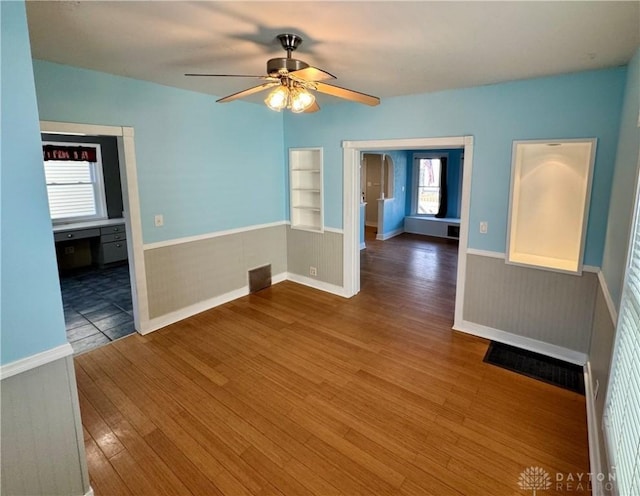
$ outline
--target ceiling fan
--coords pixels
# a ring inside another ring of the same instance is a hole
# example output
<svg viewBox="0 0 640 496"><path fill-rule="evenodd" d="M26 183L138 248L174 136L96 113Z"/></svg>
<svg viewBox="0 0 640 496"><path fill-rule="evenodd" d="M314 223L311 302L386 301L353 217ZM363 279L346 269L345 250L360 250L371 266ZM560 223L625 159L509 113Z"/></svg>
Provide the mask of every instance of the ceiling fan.
<svg viewBox="0 0 640 496"><path fill-rule="evenodd" d="M326 83L324 81L336 79L332 74L312 66L303 61L292 58L292 52L296 50L302 41L301 37L295 34L281 34L277 37L287 54L286 58L274 58L267 61L267 75L261 76L248 75L188 73L184 76L199 77L237 77L256 78L265 81L261 84L219 99L218 103L230 102L274 87L265 100L266 105L273 110L279 111L288 107L292 112L298 113L302 112L309 113L318 111L320 108L311 90L371 106L379 105L380 98Z"/></svg>

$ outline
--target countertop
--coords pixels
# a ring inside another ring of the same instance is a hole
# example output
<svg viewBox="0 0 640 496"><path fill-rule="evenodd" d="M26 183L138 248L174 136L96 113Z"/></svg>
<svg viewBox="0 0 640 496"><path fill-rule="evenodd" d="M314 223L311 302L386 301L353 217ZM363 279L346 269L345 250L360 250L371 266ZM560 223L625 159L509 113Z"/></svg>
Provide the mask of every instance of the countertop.
<svg viewBox="0 0 640 496"><path fill-rule="evenodd" d="M53 231L54 233L84 229L96 228L110 226L112 225L125 224L125 218L113 218L111 219L98 220L90 221L78 222L62 224L57 224L53 226Z"/></svg>

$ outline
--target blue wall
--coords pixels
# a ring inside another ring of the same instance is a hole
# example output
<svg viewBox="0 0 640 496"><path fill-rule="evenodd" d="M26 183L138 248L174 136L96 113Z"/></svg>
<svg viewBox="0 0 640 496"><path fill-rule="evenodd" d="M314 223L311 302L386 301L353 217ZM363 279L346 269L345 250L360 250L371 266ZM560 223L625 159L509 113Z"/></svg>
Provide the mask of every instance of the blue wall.
<svg viewBox="0 0 640 496"><path fill-rule="evenodd" d="M380 152L390 156L394 164L394 195L393 199L384 202L383 234L388 234L403 228L404 224L406 197L407 192L406 188L407 168L407 154L403 151L388 151L384 152Z"/></svg>
<svg viewBox="0 0 640 496"><path fill-rule="evenodd" d="M470 135L474 136L474 148L470 219L469 247L498 252L505 252L512 140L597 137L598 145L584 262L589 265L601 265L610 192L626 73L626 68L616 68L457 90L385 99L379 107L369 107L353 104L325 105L320 113L307 115L308 119L296 121L288 114L284 114L286 147L324 146L325 222L328 227L342 228L342 141ZM489 233L481 235L478 229L479 221L488 221Z"/></svg>
<svg viewBox="0 0 640 496"><path fill-rule="evenodd" d="M440 150L426 150L422 151L416 150L406 151L408 167L406 186L407 193L406 204L406 215L411 215L413 188L413 155L417 153L442 153L448 155L447 172L447 187L448 191L447 202L447 218L460 218L461 206L461 183L462 161L463 149L444 149Z"/></svg>
<svg viewBox="0 0 640 496"><path fill-rule="evenodd" d="M148 243L287 219L285 209L285 170L282 115L260 105L242 102L215 104L215 97L137 80L37 60L33 61L40 118L46 120L134 127L144 243ZM164 227L156 228L153 221L155 214L164 214Z"/></svg>
<svg viewBox="0 0 640 496"><path fill-rule="evenodd" d="M407 173L407 152L394 150L388 151L376 151L362 152L380 155L384 154L390 157L394 166L394 187L393 198L386 199L384 203L383 229L381 234L388 234L402 228L404 224L405 210L407 190L406 191Z"/></svg>
<svg viewBox="0 0 640 496"><path fill-rule="evenodd" d="M640 49L638 49L628 66L626 85L623 103L613 185L612 189L602 267L603 273L614 304L619 308L627 254L629 236L636 190L636 182L638 175L638 164L640 152L640 130L638 123L640 108Z"/></svg>
<svg viewBox="0 0 640 496"><path fill-rule="evenodd" d="M0 213L2 233L1 242L1 313L0 324L1 346L0 363L5 364L36 354L66 343L64 319L45 184L37 107L24 2L2 1L0 5L1 43L1 65L2 81L0 97L2 103L1 120L1 194Z"/></svg>

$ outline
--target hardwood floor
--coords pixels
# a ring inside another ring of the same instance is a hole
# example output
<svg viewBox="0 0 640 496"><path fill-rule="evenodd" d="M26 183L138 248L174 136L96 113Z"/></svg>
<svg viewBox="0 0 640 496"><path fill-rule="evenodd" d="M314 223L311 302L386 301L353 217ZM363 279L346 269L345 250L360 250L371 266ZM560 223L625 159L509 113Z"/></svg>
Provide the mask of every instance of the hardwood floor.
<svg viewBox="0 0 640 496"><path fill-rule="evenodd" d="M549 472L554 485L542 494L567 494L555 487L555 473L588 473L585 397L482 363L488 341L451 331L457 246L441 242L427 245L418 237L404 235L384 242L371 241L362 256L362 293L349 300L287 282L203 313L144 337L130 336L75 358L91 484L97 496L124 495L503 495L532 494L518 487L519 474L528 467L540 467Z"/></svg>

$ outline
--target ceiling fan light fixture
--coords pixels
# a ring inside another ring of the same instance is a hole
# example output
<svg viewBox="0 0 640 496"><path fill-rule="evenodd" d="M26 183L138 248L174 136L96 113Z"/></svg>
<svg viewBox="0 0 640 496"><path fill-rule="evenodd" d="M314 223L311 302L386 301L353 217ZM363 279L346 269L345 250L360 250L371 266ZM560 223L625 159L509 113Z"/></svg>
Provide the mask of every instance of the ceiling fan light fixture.
<svg viewBox="0 0 640 496"><path fill-rule="evenodd" d="M308 112L317 112L320 108L316 101L316 97L308 89L358 103L374 106L380 104L380 98L326 83L324 81L336 79L334 75L292 57L292 52L296 50L303 39L296 34L286 33L278 35L282 47L287 53L286 57L273 58L267 61L267 74L263 75L186 73L185 76L228 77L241 77L261 79L268 82L240 91L216 100L220 103L230 102L276 86L279 86L268 94L264 102L270 109L279 112L286 108L295 113Z"/></svg>
<svg viewBox="0 0 640 496"><path fill-rule="evenodd" d="M311 106L315 101L315 96L304 88L297 88L291 92L290 99L290 108L293 113L299 113L303 112Z"/></svg>
<svg viewBox="0 0 640 496"><path fill-rule="evenodd" d="M287 106L289 99L289 89L285 86L282 85L270 92L266 99L264 101L267 106L272 110L279 112Z"/></svg>

